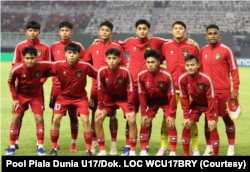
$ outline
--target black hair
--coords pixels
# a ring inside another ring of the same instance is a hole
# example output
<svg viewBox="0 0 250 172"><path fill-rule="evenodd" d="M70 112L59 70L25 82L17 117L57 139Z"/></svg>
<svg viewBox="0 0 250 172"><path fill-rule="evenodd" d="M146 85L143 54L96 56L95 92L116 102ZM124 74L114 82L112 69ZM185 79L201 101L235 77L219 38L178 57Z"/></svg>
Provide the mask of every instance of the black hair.
<svg viewBox="0 0 250 172"><path fill-rule="evenodd" d="M212 28L216 28L219 32L219 27L215 24L211 24L206 27L206 31L208 31L208 29Z"/></svg>
<svg viewBox="0 0 250 172"><path fill-rule="evenodd" d="M118 57L120 57L120 53L119 49L115 48L111 48L107 50L106 53L106 57L110 54L112 54Z"/></svg>
<svg viewBox="0 0 250 172"><path fill-rule="evenodd" d="M187 55L185 58L185 62L189 61L190 60L195 59L197 63L197 65L199 60L197 56L190 54L191 55Z"/></svg>
<svg viewBox="0 0 250 172"><path fill-rule="evenodd" d="M148 29L150 29L150 24L147 20L143 19L138 20L135 24L135 26L137 29L138 25L143 24L147 25Z"/></svg>
<svg viewBox="0 0 250 172"><path fill-rule="evenodd" d="M107 26L109 29L110 27L111 33L113 29L113 24L109 21L107 20L105 21L100 24L100 28L103 26Z"/></svg>
<svg viewBox="0 0 250 172"><path fill-rule="evenodd" d="M64 22L60 22L59 25L59 29L63 28L61 27L66 27L71 29L72 31L73 27L73 24L68 21L62 21Z"/></svg>
<svg viewBox="0 0 250 172"><path fill-rule="evenodd" d="M80 46L75 43L71 43L73 42L69 43L65 46L64 51L65 49L65 53L67 50L76 51L79 53L80 53L81 49L80 50Z"/></svg>
<svg viewBox="0 0 250 172"><path fill-rule="evenodd" d="M180 21L175 21L177 22L173 23L172 27L173 29L175 24L182 25L185 29L186 31L186 24L184 22Z"/></svg>
<svg viewBox="0 0 250 172"><path fill-rule="evenodd" d="M28 46L23 48L22 51L22 55L24 56L28 53L32 55L32 54L36 56L37 56L37 50L34 46L30 45Z"/></svg>
<svg viewBox="0 0 250 172"><path fill-rule="evenodd" d="M39 32L41 27L40 23L39 23L36 21L29 21L26 25L26 30L30 29L30 28L39 30Z"/></svg>
<svg viewBox="0 0 250 172"><path fill-rule="evenodd" d="M157 51L153 49L149 49L151 50L147 50L144 55L145 60L149 57L153 57L157 60L160 60L160 53Z"/></svg>

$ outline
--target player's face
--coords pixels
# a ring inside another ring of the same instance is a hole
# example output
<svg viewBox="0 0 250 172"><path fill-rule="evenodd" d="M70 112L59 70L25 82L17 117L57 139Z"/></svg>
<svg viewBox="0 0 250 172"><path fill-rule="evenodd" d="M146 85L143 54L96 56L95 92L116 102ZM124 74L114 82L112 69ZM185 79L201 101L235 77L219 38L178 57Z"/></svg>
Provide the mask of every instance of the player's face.
<svg viewBox="0 0 250 172"><path fill-rule="evenodd" d="M114 54L108 54L106 58L106 61L108 65L111 70L115 70L117 67L117 66L121 59L119 56L115 56Z"/></svg>
<svg viewBox="0 0 250 172"><path fill-rule="evenodd" d="M30 28L26 30L26 35L27 35L29 40L34 41L37 39L40 34L40 31L37 29Z"/></svg>
<svg viewBox="0 0 250 172"><path fill-rule="evenodd" d="M79 53L76 51L67 50L65 53L66 58L68 62L68 63L73 64L77 61L79 57Z"/></svg>
<svg viewBox="0 0 250 172"><path fill-rule="evenodd" d="M66 41L68 41L73 33L73 32L70 28L66 27L62 27L62 29L61 27L58 33L61 37L61 40Z"/></svg>
<svg viewBox="0 0 250 172"><path fill-rule="evenodd" d="M199 63L196 63L198 62L194 59L192 59L185 62L185 68L188 73L188 74L192 75L196 74L199 67L200 67Z"/></svg>
<svg viewBox="0 0 250 172"><path fill-rule="evenodd" d="M214 28L209 28L211 29L208 29L206 34L206 38L209 42L211 45L212 43L212 45L217 43L220 38L220 35L218 29Z"/></svg>
<svg viewBox="0 0 250 172"><path fill-rule="evenodd" d="M155 73L157 70L160 63L160 61L153 57L148 57L146 60L146 64L147 68L151 73Z"/></svg>
<svg viewBox="0 0 250 172"><path fill-rule="evenodd" d="M137 27L135 33L136 31L137 36L141 39L147 38L147 37L150 32L150 31L146 24L139 24Z"/></svg>
<svg viewBox="0 0 250 172"><path fill-rule="evenodd" d="M171 31L175 39L176 38L177 39L184 38L186 33L187 33L187 31L184 26L183 26L179 24L175 24L172 31Z"/></svg>
<svg viewBox="0 0 250 172"><path fill-rule="evenodd" d="M112 33L110 28L106 26L102 26L98 32L98 34L99 34L101 39L104 40L108 39L114 34Z"/></svg>
<svg viewBox="0 0 250 172"><path fill-rule="evenodd" d="M34 54L26 53L24 57L23 56L24 61L28 68L30 68L34 66L37 59L37 58Z"/></svg>

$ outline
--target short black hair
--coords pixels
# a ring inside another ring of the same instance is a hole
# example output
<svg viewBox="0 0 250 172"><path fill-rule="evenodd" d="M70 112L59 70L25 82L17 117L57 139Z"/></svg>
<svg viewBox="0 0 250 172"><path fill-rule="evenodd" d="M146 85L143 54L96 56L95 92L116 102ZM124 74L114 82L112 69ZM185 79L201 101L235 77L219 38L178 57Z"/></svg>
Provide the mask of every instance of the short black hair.
<svg viewBox="0 0 250 172"><path fill-rule="evenodd" d="M208 31L208 29L212 28L216 28L219 32L219 27L215 24L211 24L206 27L206 31Z"/></svg>
<svg viewBox="0 0 250 172"><path fill-rule="evenodd" d="M71 29L72 31L73 27L73 24L68 21L62 21L64 22L60 22L59 25L59 29L63 28L61 27L66 27Z"/></svg>
<svg viewBox="0 0 250 172"><path fill-rule="evenodd" d="M80 50L80 46L75 43L71 43L73 42L69 43L65 46L64 51L65 49L65 53L67 50L76 51L79 53L80 53L81 49Z"/></svg>
<svg viewBox="0 0 250 172"><path fill-rule="evenodd" d="M186 31L186 24L184 22L180 21L175 21L177 22L173 23L172 27L173 29L175 24L182 25L185 29Z"/></svg>
<svg viewBox="0 0 250 172"><path fill-rule="evenodd" d="M30 28L39 30L39 32L41 27L40 23L39 23L36 21L29 21L26 25L26 30L30 29Z"/></svg>
<svg viewBox="0 0 250 172"><path fill-rule="evenodd" d="M197 65L199 60L197 56L190 54L191 55L187 55L185 58L185 62L189 61L190 60L195 59L197 63Z"/></svg>
<svg viewBox="0 0 250 172"><path fill-rule="evenodd" d="M148 29L150 29L150 24L147 20L143 19L138 20L135 24L135 26L137 29L138 25L143 24L147 25Z"/></svg>
<svg viewBox="0 0 250 172"><path fill-rule="evenodd" d="M160 60L160 53L157 51L153 49L149 49L151 50L146 51L144 55L145 60L149 57L153 57L157 60Z"/></svg>
<svg viewBox="0 0 250 172"><path fill-rule="evenodd" d="M106 57L110 54L112 54L118 57L120 57L120 53L119 49L115 48L111 48L107 50L106 53Z"/></svg>
<svg viewBox="0 0 250 172"><path fill-rule="evenodd" d="M34 46L30 45L28 46L23 48L22 51L22 55L24 56L28 53L32 55L32 54L36 56L37 56L37 50Z"/></svg>
<svg viewBox="0 0 250 172"><path fill-rule="evenodd" d="M107 20L105 21L100 24L100 28L103 26L107 26L109 29L110 27L111 33L113 29L113 24L109 21Z"/></svg>

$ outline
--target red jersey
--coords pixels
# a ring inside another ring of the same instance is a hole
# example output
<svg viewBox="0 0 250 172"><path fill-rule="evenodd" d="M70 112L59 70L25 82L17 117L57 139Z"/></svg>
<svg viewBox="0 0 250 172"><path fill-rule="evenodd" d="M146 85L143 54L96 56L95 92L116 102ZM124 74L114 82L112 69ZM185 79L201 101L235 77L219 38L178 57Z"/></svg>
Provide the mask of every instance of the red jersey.
<svg viewBox="0 0 250 172"><path fill-rule="evenodd" d="M65 51L64 49L67 44L72 42L78 44L80 47L81 48L79 58L82 59L83 59L84 55L85 55L85 51L83 45L82 47L81 43L73 41L70 39L69 41L65 42L61 41L61 40L57 42L53 43L50 49L51 53L51 61L59 61L64 60L66 59L65 55ZM60 88L60 82L58 80L57 76L54 76L52 80L53 81L53 85Z"/></svg>
<svg viewBox="0 0 250 172"><path fill-rule="evenodd" d="M26 40L18 44L17 45L15 49L14 54L12 65L13 66L18 63L22 61L23 60L22 49L30 45L34 46L37 50L37 60L40 61L51 61L51 59L50 50L48 45L42 42L38 39L37 40L33 42L28 39L26 39ZM42 77L41 82L45 83L45 82L47 79L48 78L43 78Z"/></svg>
<svg viewBox="0 0 250 172"><path fill-rule="evenodd" d="M131 75L129 71L126 67L120 66L119 63L117 67L115 70L111 70L108 66L101 67L98 72L98 79L97 77L98 83L98 109L102 110L104 106L103 103L106 102L114 102L117 100L122 100L127 101L127 105L129 112L134 112L135 110L133 100L133 83Z"/></svg>
<svg viewBox="0 0 250 172"><path fill-rule="evenodd" d="M238 92L240 83L239 78L238 66L236 60L232 51L230 48L223 44L218 41L215 45L210 45L210 44L202 48L201 51L204 72L209 75L213 82L216 94L217 93L230 93L231 91L231 85L229 73L231 72L232 77L233 81L233 90L234 92Z"/></svg>
<svg viewBox="0 0 250 172"><path fill-rule="evenodd" d="M178 81L180 93L181 103L183 110L185 120L189 118L189 111L191 110L189 107L190 103L189 102L189 95L191 95L193 102L199 106L208 106L208 109L206 113L208 114L209 118L208 120L212 120L214 118L215 110L214 106L215 102L215 96L213 84L211 78L207 75L203 73L198 70L196 74L193 76L189 75L187 72L183 74L180 76Z"/></svg>
<svg viewBox="0 0 250 172"><path fill-rule="evenodd" d="M144 53L145 55L146 50L155 49L153 50L159 51L160 47L165 43L171 40L167 39L165 39L154 37L148 37L144 39L141 39L137 37L132 37L130 38L129 38L124 41L113 41L115 42L122 46L122 47L125 52L129 52L130 61L129 64L129 69L131 73L134 82L134 86L137 86L137 79L138 73L144 69L146 69L146 62L144 58Z"/></svg>
<svg viewBox="0 0 250 172"><path fill-rule="evenodd" d="M72 65L67 62L67 60L63 60L65 61L57 61L50 71L48 75L49 76L57 76L59 81L61 85L61 91L58 97L58 99L69 99L73 98L73 99L82 97L87 96L86 90L85 89L87 81L86 76L87 75L93 78L96 78L97 74L97 70L91 65L88 63L82 61L78 61L78 60Z"/></svg>
<svg viewBox="0 0 250 172"><path fill-rule="evenodd" d="M164 105L169 104L169 107L170 117L175 117L176 113L176 109L177 109L175 92L173 79L170 73L165 69L161 67L160 66L156 72L157 73L151 73L148 69L141 71L138 75L138 90L141 108L141 114L142 116L146 116L146 112L147 106L154 105Z"/></svg>
<svg viewBox="0 0 250 172"><path fill-rule="evenodd" d="M162 45L161 50L160 48L161 59L162 59L166 60L167 68L168 70L171 74L173 78L175 87L175 90L179 90L178 83L178 79L182 74L186 72L185 67L185 56L192 54L198 57L200 66L200 70L202 68L202 64L200 52L199 47L194 45L192 47L188 42L186 37L184 40L180 42L175 42L177 41L173 39L173 40Z"/></svg>
<svg viewBox="0 0 250 172"><path fill-rule="evenodd" d="M40 81L44 73L48 72L52 67L53 63L46 61L36 61L35 65L31 68L28 68L24 61L23 61L14 65L10 73L8 81L13 100L17 100L17 93L20 93L29 96L36 96L37 94L41 94L41 92ZM15 88L15 82L17 78L18 80L17 88Z"/></svg>
<svg viewBox="0 0 250 172"><path fill-rule="evenodd" d="M89 47L83 59L83 61L87 62L93 65L94 68L98 70L102 67L107 65L106 60L105 62L106 55L106 51L111 48L115 48L119 49L120 53L120 56L121 60L119 64L123 66L125 66L127 62L124 51L123 51L122 47L118 44L110 41L105 45L103 41L100 40L98 44L97 45L93 44ZM92 78L92 86L97 87L97 82L96 80Z"/></svg>

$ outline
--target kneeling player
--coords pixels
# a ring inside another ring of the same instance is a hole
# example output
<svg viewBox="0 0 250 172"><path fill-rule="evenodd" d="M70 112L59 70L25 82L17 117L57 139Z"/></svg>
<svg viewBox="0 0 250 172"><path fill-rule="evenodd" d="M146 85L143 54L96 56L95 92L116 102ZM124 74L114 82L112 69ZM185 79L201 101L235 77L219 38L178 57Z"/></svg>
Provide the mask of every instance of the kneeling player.
<svg viewBox="0 0 250 172"><path fill-rule="evenodd" d="M142 114L141 123L140 139L141 143L141 155L147 155L146 151L146 147L149 141L149 136L150 124L155 116L159 108L162 108L165 116L167 125L169 130L170 143L171 149L170 155L176 155L175 153L177 141L177 131L175 127L176 105L176 99L174 85L173 80L171 75L165 68L159 67L160 61L160 53L152 49L147 51L144 55L146 62L147 69L142 71L138 75L138 89L139 97L141 108L141 116Z"/></svg>
<svg viewBox="0 0 250 172"><path fill-rule="evenodd" d="M12 121L10 128L10 147L5 155L11 155L15 154L15 142L18 136L18 132L20 121L21 123L22 115L28 108L29 103L35 116L36 126L36 132L37 136L38 144L37 154L41 156L46 155L43 148L44 136L44 128L43 113L44 109L43 104L43 100L41 90L40 81L44 73L49 71L52 67L52 63L43 61L37 61L37 51L35 47L31 46L27 46L22 49L23 61L18 63L13 66L8 81L11 93L13 98L12 107L13 116ZM17 88L15 88L15 82L17 78L18 80Z"/></svg>
<svg viewBox="0 0 250 172"><path fill-rule="evenodd" d="M80 61L78 61L80 50L80 46L74 43L68 43L66 47L65 46L65 51L66 61L58 61L54 63L56 63L53 67L48 76L57 76L60 82L61 86L61 91L57 99L54 110L54 114L52 122L51 133L52 151L47 155L53 156L57 156L57 140L58 142L60 123L61 119L68 109L72 107L72 106L76 107L81 117L82 122L84 129L84 136L86 144L87 150L87 156L92 156L91 148L92 136L91 127L89 123L89 106L87 94L85 89L86 85L86 74L95 79L97 75L97 70L88 63Z"/></svg>
<svg viewBox="0 0 250 172"><path fill-rule="evenodd" d="M106 116L111 114L115 110L117 106L121 107L124 113L130 127L129 138L131 146L130 150L129 155L135 155L135 148L137 140L137 130L135 110L134 104L132 96L133 92L133 83L131 75L128 69L118 64L121 59L120 56L120 51L116 48L111 48L106 51L106 61L108 65L100 68L98 72L97 83L98 81L98 108L95 114L95 126L98 144L99 144L100 150L99 156L106 155L105 145L104 143L105 141L103 127L103 122Z"/></svg>
<svg viewBox="0 0 250 172"><path fill-rule="evenodd" d="M196 122L198 122L201 114L205 113L207 120L208 118L208 123L209 131L211 136L211 140L215 156L218 156L219 144L219 136L216 127L217 125L218 115L215 111L215 106L216 106L214 94L214 89L212 81L209 76L206 75L199 70L199 66L198 59L195 55L189 55L185 57L185 68L187 72L180 76L178 81L182 106L184 114L182 138L182 142L184 151L184 156L189 156L189 146L191 137L190 130L191 126ZM193 100L189 106L189 96L190 94Z"/></svg>

